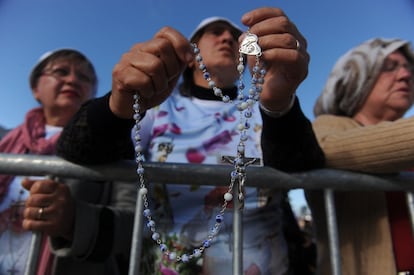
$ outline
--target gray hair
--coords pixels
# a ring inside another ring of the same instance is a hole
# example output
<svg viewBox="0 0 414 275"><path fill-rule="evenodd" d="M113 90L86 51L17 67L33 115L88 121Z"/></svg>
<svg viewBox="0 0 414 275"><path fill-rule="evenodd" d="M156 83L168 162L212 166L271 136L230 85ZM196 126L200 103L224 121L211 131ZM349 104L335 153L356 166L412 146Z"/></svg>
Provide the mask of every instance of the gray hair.
<svg viewBox="0 0 414 275"><path fill-rule="evenodd" d="M383 63L388 55L399 49L412 65L414 62L414 54L410 42L398 39L391 39L375 38L367 41L357 46L349 51L340 58L334 66L325 85L325 86L314 107L314 115L329 114L346 116L351 117L356 113L363 104L371 91L381 71Z"/></svg>

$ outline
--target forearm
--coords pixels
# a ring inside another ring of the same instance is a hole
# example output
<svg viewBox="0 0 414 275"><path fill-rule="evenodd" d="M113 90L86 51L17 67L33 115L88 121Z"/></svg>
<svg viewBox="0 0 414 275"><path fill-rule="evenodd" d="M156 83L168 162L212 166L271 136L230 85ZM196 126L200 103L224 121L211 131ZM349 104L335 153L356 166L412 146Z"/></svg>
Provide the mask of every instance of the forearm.
<svg viewBox="0 0 414 275"><path fill-rule="evenodd" d="M262 112L263 121L262 144L263 156L265 165L287 172L294 172L318 168L324 166L324 156L314 134L310 121L306 118L301 109L297 97L291 110L286 114L278 118L273 118L267 115Z"/></svg>
<svg viewBox="0 0 414 275"><path fill-rule="evenodd" d="M51 243L53 251L56 255L64 257L72 257L81 261L105 261L109 256L122 254L126 257L129 256L132 238L136 198L136 187L133 183L123 182L114 182L112 185L109 201L103 204L88 203L84 201L78 200L76 204L76 217L73 229L73 237L71 241L61 238L51 238Z"/></svg>
<svg viewBox="0 0 414 275"><path fill-rule="evenodd" d="M353 120L349 118L330 116L321 116L316 119L314 123L314 128L321 146L325 153L326 157L326 166L332 168L353 170L372 173L393 173L412 168L414 167L414 132L413 130L414 118L401 119L393 122L383 122L375 125L367 126L362 126Z"/></svg>
<svg viewBox="0 0 414 275"><path fill-rule="evenodd" d="M122 159L133 159L133 150L130 132L134 124L134 120L121 119L115 116L109 109L109 93L106 96L92 100L84 104L68 125L66 125L60 137L57 147L57 154L62 157L70 161L83 164L97 164L115 161Z"/></svg>

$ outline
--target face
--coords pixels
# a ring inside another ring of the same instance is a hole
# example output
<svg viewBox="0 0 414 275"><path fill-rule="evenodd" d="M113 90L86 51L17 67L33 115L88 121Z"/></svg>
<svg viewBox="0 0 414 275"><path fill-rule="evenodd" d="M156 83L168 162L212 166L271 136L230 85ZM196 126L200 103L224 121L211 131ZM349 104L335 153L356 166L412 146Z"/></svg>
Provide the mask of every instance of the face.
<svg viewBox="0 0 414 275"><path fill-rule="evenodd" d="M35 99L40 102L44 110L46 118L48 124L58 126L64 126L67 122L80 107L82 103L93 97L94 93L94 85L92 72L88 68L86 64L73 61L62 58L56 60L45 67L37 82L36 86L32 89Z"/></svg>
<svg viewBox="0 0 414 275"><path fill-rule="evenodd" d="M232 83L233 83L238 76L237 67L239 55L238 50L239 46L238 39L238 32L234 30L231 26L223 22L218 22L208 25L205 29L197 44L198 48L200 49L200 53L207 68L210 73L230 78Z"/></svg>
<svg viewBox="0 0 414 275"><path fill-rule="evenodd" d="M372 90L360 111L370 115L382 121L383 120L391 121L402 117L411 106L414 98L413 65L408 63L408 62L404 55L401 52L397 51L389 55L384 62L379 76Z"/></svg>

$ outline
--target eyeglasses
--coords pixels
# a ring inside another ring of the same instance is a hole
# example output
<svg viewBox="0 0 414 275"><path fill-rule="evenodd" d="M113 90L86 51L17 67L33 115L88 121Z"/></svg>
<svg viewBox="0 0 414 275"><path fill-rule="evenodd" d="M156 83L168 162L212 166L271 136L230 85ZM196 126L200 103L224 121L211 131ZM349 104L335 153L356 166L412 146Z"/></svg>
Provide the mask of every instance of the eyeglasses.
<svg viewBox="0 0 414 275"><path fill-rule="evenodd" d="M411 74L414 74L414 64L405 63L403 64L395 60L386 60L383 65L382 70L384 72L396 72L403 68L411 72Z"/></svg>
<svg viewBox="0 0 414 275"><path fill-rule="evenodd" d="M42 75L48 75L60 80L70 75L71 73L71 68L67 67L56 67L49 70L42 71ZM76 77L82 82L90 84L93 83L93 77L89 76L89 75L78 70L75 70Z"/></svg>

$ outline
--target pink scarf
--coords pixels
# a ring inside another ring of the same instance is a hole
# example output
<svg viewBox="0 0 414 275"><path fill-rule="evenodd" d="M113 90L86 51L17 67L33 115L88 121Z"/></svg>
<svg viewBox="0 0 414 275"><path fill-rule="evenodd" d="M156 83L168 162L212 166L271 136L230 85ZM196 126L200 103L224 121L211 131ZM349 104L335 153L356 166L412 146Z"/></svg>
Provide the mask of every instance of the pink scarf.
<svg viewBox="0 0 414 275"><path fill-rule="evenodd" d="M0 152L4 153L25 154L53 155L55 152L55 146L60 134L58 133L48 139L45 139L45 134L46 123L44 115L43 108L39 107L31 110L26 114L25 121L19 126L8 133L0 142ZM40 252L40 259L37 274L51 274L51 267L53 260L53 256L47 243L47 236L43 236L42 241L42 246ZM0 175L0 202L2 201L7 193L9 185L14 177L13 175Z"/></svg>
<svg viewBox="0 0 414 275"><path fill-rule="evenodd" d="M60 134L56 134L49 139L45 139L45 129L46 123L42 106L31 110L26 114L25 121L19 126L8 133L0 142L0 153L26 154L53 155L55 152L55 145ZM0 175L0 202L3 200L8 190L9 185L14 176L10 175Z"/></svg>

